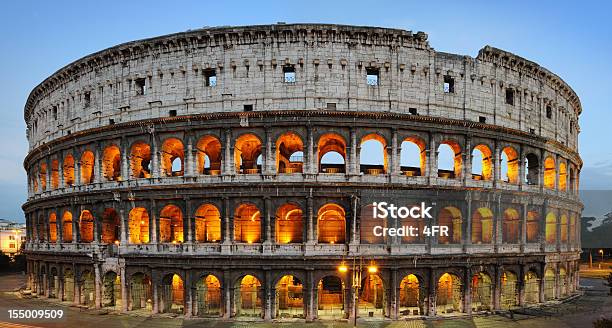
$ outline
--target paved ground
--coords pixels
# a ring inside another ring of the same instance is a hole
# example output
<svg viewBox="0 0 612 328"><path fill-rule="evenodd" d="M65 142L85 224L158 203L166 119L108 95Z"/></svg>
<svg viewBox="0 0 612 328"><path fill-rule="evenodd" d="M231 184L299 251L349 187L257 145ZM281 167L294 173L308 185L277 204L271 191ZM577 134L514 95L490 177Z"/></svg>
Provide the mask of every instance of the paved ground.
<svg viewBox="0 0 612 328"><path fill-rule="evenodd" d="M291 322L258 323L252 322L231 322L214 320L171 318L157 316L149 317L127 315L103 314L93 310L84 310L44 299L19 297L15 291L24 285L25 275L2 275L0 279L0 328L9 327L79 327L114 328L141 327L145 328L170 327L201 327L224 328L235 327L262 328L266 327L277 328L284 327L332 328L351 327L347 322L317 322L313 323ZM358 327L387 328L464 328L508 328L523 327L544 328L548 327L559 328L571 327L582 328L592 327L592 322L602 316L612 317L612 296L606 295L607 291L602 279L583 278L580 283L586 294L566 303L529 310L509 316L509 314L434 320L417 320L392 322L388 321L376 322L360 322ZM67 317L65 321L10 324L1 320L7 320L6 309L46 308L65 309Z"/></svg>

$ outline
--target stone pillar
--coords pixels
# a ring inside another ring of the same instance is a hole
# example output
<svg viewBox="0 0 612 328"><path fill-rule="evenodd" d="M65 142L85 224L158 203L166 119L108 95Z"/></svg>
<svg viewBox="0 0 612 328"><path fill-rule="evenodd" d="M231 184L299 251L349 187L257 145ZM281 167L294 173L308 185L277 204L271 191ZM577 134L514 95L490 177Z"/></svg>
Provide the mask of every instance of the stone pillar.
<svg viewBox="0 0 612 328"><path fill-rule="evenodd" d="M307 149L304 153L304 172L308 174L314 174L318 173L318 165L314 150L315 147L314 142L314 138L312 128L309 124L307 127L307 136L306 145Z"/></svg>
<svg viewBox="0 0 612 328"><path fill-rule="evenodd" d="M271 198L266 196L264 198L264 220L262 220L263 226L262 233L264 231L265 235L264 243L269 244L273 244L275 241L275 222Z"/></svg>
<svg viewBox="0 0 612 328"><path fill-rule="evenodd" d="M186 219L184 223L185 227L187 228L183 231L187 231L187 235L185 239L187 243L190 243L195 242L195 216L193 212L191 199L189 197L185 197L187 198L184 198L185 208L185 212L186 212L184 216Z"/></svg>
<svg viewBox="0 0 612 328"><path fill-rule="evenodd" d="M156 244L158 243L159 230L158 217L156 202L154 199L150 199L149 204L150 202L149 217L150 240L151 243Z"/></svg>
<svg viewBox="0 0 612 328"><path fill-rule="evenodd" d="M390 148L391 155L391 159L390 168L387 173L389 173L394 176L401 175L401 144L398 140L398 134L397 129L393 128L392 133L391 150Z"/></svg>
<svg viewBox="0 0 612 328"><path fill-rule="evenodd" d="M100 144L96 144L95 146L94 153L93 174L94 175L93 180L94 183L99 183L103 181L102 178L102 171L101 166L102 162L100 159Z"/></svg>
<svg viewBox="0 0 612 328"><path fill-rule="evenodd" d="M224 135L225 139L224 146L223 166L222 173L224 175L230 175L235 174L233 162L232 150L231 143L232 145L231 134L231 130L226 128Z"/></svg>
<svg viewBox="0 0 612 328"><path fill-rule="evenodd" d="M194 152L193 141L193 137L190 133L186 137L186 142L187 140L186 146L184 166L184 173L186 177L191 177L195 175L195 161Z"/></svg>
<svg viewBox="0 0 612 328"><path fill-rule="evenodd" d="M466 227L463 236L463 241L464 249L472 243L472 211L473 213L472 204L472 194L470 190L466 191L466 196L467 212L464 220L464 224L461 225Z"/></svg>
<svg viewBox="0 0 612 328"><path fill-rule="evenodd" d="M471 274L471 268L467 266L464 270L464 275L463 279L465 288L464 289L464 301L463 308L465 313L469 315L473 314L472 313L472 305L471 307L472 299L472 290L471 277L470 272Z"/></svg>
<svg viewBox="0 0 612 328"><path fill-rule="evenodd" d="M314 201L313 202L313 197L309 195L308 197L307 195L307 209L306 213L307 215L306 220L307 220L306 224L307 228L307 236L306 240L307 244L315 244L316 242L315 232L316 226L315 227L316 223L315 224L316 219L315 217L313 205Z"/></svg>
<svg viewBox="0 0 612 328"><path fill-rule="evenodd" d="M468 180L472 180L472 142L471 137L468 136L466 139L465 144L462 150L463 165L462 170L462 175L461 180L465 186Z"/></svg>
<svg viewBox="0 0 612 328"><path fill-rule="evenodd" d="M427 312L425 315L430 316L435 316L436 314L436 305L437 285L437 281L435 273L433 269L429 269L428 290L429 292L427 296L428 303Z"/></svg>
<svg viewBox="0 0 612 328"><path fill-rule="evenodd" d="M127 219L128 215L126 212L125 206L121 203L117 202L115 202L115 208L118 208L118 213L120 220L120 244L123 245L127 245L129 236L128 221Z"/></svg>
<svg viewBox="0 0 612 328"><path fill-rule="evenodd" d="M152 313L155 314L159 313L159 290L158 283L156 275L152 275L152 280L153 280L152 284L153 302L153 306Z"/></svg>
<svg viewBox="0 0 612 328"><path fill-rule="evenodd" d="M151 154L152 156L150 165L151 167L152 172L152 176L153 178L157 178L161 177L161 172L160 167L161 165L160 160L160 151L158 147L158 143L155 136L152 135L151 138Z"/></svg>
<svg viewBox="0 0 612 328"><path fill-rule="evenodd" d="M103 210L99 208L98 204L97 206L92 204L91 210L91 214L93 217L93 239L92 243L98 244L101 242L102 226L102 220Z"/></svg>
<svg viewBox="0 0 612 328"><path fill-rule="evenodd" d="M74 185L77 186L82 185L81 176L81 167L80 158L74 158Z"/></svg>
<svg viewBox="0 0 612 328"><path fill-rule="evenodd" d="M60 270L58 270L58 293L57 297L60 301L64 301L65 300L64 293L64 269L60 267Z"/></svg>
<svg viewBox="0 0 612 328"><path fill-rule="evenodd" d="M223 319L229 319L232 315L233 305L232 307L233 301L233 286L230 285L231 277L230 271L226 269L223 273L223 288L222 286L223 298L222 296L223 304L222 308L223 314Z"/></svg>
<svg viewBox="0 0 612 328"><path fill-rule="evenodd" d="M78 206L72 205L70 209L72 214L72 243L76 243L80 242L79 230L80 212L80 206ZM75 272L75 276L76 278L76 274Z"/></svg>
<svg viewBox="0 0 612 328"><path fill-rule="evenodd" d="M234 239L232 231L233 225L233 219L230 207L229 197L223 197L223 206L222 210L223 214L223 219L222 223L223 227L223 244L231 245Z"/></svg>
<svg viewBox="0 0 612 328"><path fill-rule="evenodd" d="M192 316L193 312L193 305L192 280L191 273L187 270L185 270L185 274L184 289L184 300L185 304L184 311L184 315L188 318Z"/></svg>
<svg viewBox="0 0 612 328"><path fill-rule="evenodd" d="M62 189L63 187L64 189L65 185L63 170L63 155L61 152L58 157L58 188Z"/></svg>
<svg viewBox="0 0 612 328"><path fill-rule="evenodd" d="M128 292L128 288L129 280L124 266L121 266L119 270L121 287L121 294L122 306L121 311L125 313L126 312L128 311L128 305L129 301Z"/></svg>
<svg viewBox="0 0 612 328"><path fill-rule="evenodd" d="M434 137L430 135L430 141L429 148L430 149L426 150L427 155L426 156L427 160L428 172L427 172L430 179L439 177L438 176L438 169L437 160L438 154L437 143Z"/></svg>
<svg viewBox="0 0 612 328"><path fill-rule="evenodd" d="M262 173L265 175L275 175L275 155L272 148L272 136L270 131L267 126L264 133L265 139L264 138L265 146L265 152L262 157L263 161L262 162Z"/></svg>
<svg viewBox="0 0 612 328"><path fill-rule="evenodd" d="M121 160L121 178L124 182L130 179L129 166L129 155L128 157L129 150L129 146L126 141L123 137L120 144L121 150L120 148Z"/></svg>
<svg viewBox="0 0 612 328"><path fill-rule="evenodd" d="M264 274L265 278L264 285L263 283L264 289L264 297L263 301L264 313L264 321L271 321L272 317L272 309L274 290L272 284L271 272L267 269Z"/></svg>
<svg viewBox="0 0 612 328"><path fill-rule="evenodd" d="M520 307L523 307L525 304L525 277L526 269L525 267L521 265L519 269L519 275L517 283L519 298L518 302Z"/></svg>
<svg viewBox="0 0 612 328"><path fill-rule="evenodd" d="M55 210L56 216L56 234L57 232L56 244L60 245L63 241L63 237L62 220L63 213L62 213L60 208L56 208Z"/></svg>
<svg viewBox="0 0 612 328"><path fill-rule="evenodd" d="M314 270L308 269L306 273L306 298L304 299L305 303L305 312L306 322L311 322L315 320L317 316L316 294L315 289L316 291L316 282L314 282Z"/></svg>
<svg viewBox="0 0 612 328"><path fill-rule="evenodd" d="M521 248L521 252L523 252L524 248L527 243L527 226L528 208L528 204L523 202L522 206L521 225L520 227L521 231L520 240Z"/></svg>
<svg viewBox="0 0 612 328"><path fill-rule="evenodd" d="M356 133L355 128L350 128L350 147L347 147L348 156L347 156L349 160L344 162L346 162L346 166L349 175L359 175L359 165L357 157L357 144Z"/></svg>
<svg viewBox="0 0 612 328"><path fill-rule="evenodd" d="M390 318L393 320L397 320L399 316L399 302L400 288L398 280L398 274L397 269L391 269L391 285L390 292L391 290L390 301L391 301L390 306Z"/></svg>
<svg viewBox="0 0 612 328"><path fill-rule="evenodd" d="M501 151L500 146L498 141L496 139L495 143L494 156L493 160L494 160L493 166L494 164L494 169L493 186L497 186L501 180Z"/></svg>
<svg viewBox="0 0 612 328"><path fill-rule="evenodd" d="M519 190L522 190L525 183L526 170L525 165L525 155L526 157L525 151L522 145L518 146L520 147L518 153L519 158L517 159L518 171L518 176L517 183L519 186Z"/></svg>
<svg viewBox="0 0 612 328"><path fill-rule="evenodd" d="M493 293L493 309L496 310L500 310L501 308L501 280L502 270L499 266L495 266L493 282L494 286Z"/></svg>
<svg viewBox="0 0 612 328"><path fill-rule="evenodd" d="M98 309L102 307L102 281L100 271L100 267L98 263L94 263L94 274L95 296L95 307Z"/></svg>

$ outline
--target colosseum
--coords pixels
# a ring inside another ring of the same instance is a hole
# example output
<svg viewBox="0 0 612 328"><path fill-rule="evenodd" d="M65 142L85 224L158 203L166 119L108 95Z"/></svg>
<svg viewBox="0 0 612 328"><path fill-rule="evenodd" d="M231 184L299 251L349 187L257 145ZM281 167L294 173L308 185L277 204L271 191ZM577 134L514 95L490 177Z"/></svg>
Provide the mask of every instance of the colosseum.
<svg viewBox="0 0 612 328"><path fill-rule="evenodd" d="M27 222L28 285L34 295L116 312L264 320L395 319L466 315L523 308L570 297L577 292L580 245L579 222L582 206L577 194L581 160L578 153L580 99L562 79L539 64L487 45L474 57L434 51L425 34L396 29L322 24L277 24L273 25L205 28L121 44L84 57L59 70L33 89L24 108L30 150L23 163L28 175L28 200L23 206ZM432 219L376 219L371 214L372 203L383 200L397 204L433 204ZM371 233L376 224L389 228L447 226L448 235L378 236ZM365 148L372 149L372 156L362 156Z"/></svg>

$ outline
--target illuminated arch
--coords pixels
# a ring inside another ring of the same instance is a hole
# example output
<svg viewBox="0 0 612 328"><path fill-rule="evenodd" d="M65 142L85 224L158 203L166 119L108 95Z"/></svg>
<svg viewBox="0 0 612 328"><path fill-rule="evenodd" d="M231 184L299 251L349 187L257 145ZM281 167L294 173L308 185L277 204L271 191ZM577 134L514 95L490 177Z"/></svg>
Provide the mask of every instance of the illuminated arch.
<svg viewBox="0 0 612 328"><path fill-rule="evenodd" d="M448 236L440 235L438 238L438 244L457 244L461 243L462 239L462 218L461 211L455 207L450 206L442 209L438 216L438 225L448 227Z"/></svg>
<svg viewBox="0 0 612 328"><path fill-rule="evenodd" d="M472 297L471 305L474 312L487 311L491 310L493 307L493 285L491 277L485 272L478 272L471 277L471 281Z"/></svg>
<svg viewBox="0 0 612 328"><path fill-rule="evenodd" d="M142 142L137 142L132 145L130 153L130 165L132 178L151 178L151 148L148 143Z"/></svg>
<svg viewBox="0 0 612 328"><path fill-rule="evenodd" d="M73 218L72 217L72 213L68 211L65 211L62 216L62 242L66 243L70 243L73 242L73 238L72 233L73 229L72 222Z"/></svg>
<svg viewBox="0 0 612 328"><path fill-rule="evenodd" d="M204 204L197 208L195 215L195 237L197 242L210 243L220 242L221 238L221 222L220 213L216 206L209 204Z"/></svg>
<svg viewBox="0 0 612 328"><path fill-rule="evenodd" d="M183 225L183 214L181 210L178 206L170 204L165 206L160 212L159 217L159 239L161 243L180 243L184 242Z"/></svg>
<svg viewBox="0 0 612 328"><path fill-rule="evenodd" d="M59 161L56 159L51 161L51 185L52 189L57 189L59 186Z"/></svg>
<svg viewBox="0 0 612 328"><path fill-rule="evenodd" d="M210 274L198 280L196 287L196 300L197 298L196 311L198 317L217 317L221 315L222 304L221 281L214 275Z"/></svg>
<svg viewBox="0 0 612 328"><path fill-rule="evenodd" d="M557 239L556 238L557 219L554 213L551 212L547 214L546 219L546 228L545 232L546 238L546 243L549 244L555 244Z"/></svg>
<svg viewBox="0 0 612 328"><path fill-rule="evenodd" d="M74 158L69 154L64 158L63 165L63 171L64 185L67 186L73 186L75 183L75 165Z"/></svg>
<svg viewBox="0 0 612 328"><path fill-rule="evenodd" d="M513 309L519 305L519 294L518 278L516 274L507 270L502 273L501 280L501 308L505 310Z"/></svg>
<svg viewBox="0 0 612 328"><path fill-rule="evenodd" d="M520 219L519 214L517 210L513 208L508 208L504 211L503 224L503 234L502 239L504 243L515 244L519 242L520 236Z"/></svg>
<svg viewBox="0 0 612 328"><path fill-rule="evenodd" d="M246 275L236 283L235 289L238 291L235 295L235 300L236 316L240 317L242 316L261 317L263 313L263 288L261 282L254 275Z"/></svg>
<svg viewBox="0 0 612 328"><path fill-rule="evenodd" d="M548 189L555 189L556 183L555 178L556 180L556 167L554 159L551 157L547 157L544 162L544 187Z"/></svg>
<svg viewBox="0 0 612 328"><path fill-rule="evenodd" d="M360 150L360 172L369 175L377 175L386 173L388 168L387 147L386 141L382 136L372 133L365 136L361 139Z"/></svg>
<svg viewBox="0 0 612 328"><path fill-rule="evenodd" d="M519 159L517 151L512 147L509 146L502 149L501 164L501 170L502 180L512 184L518 184L519 166Z"/></svg>
<svg viewBox="0 0 612 328"><path fill-rule="evenodd" d="M472 152L472 177L476 180L491 180L492 176L493 169L492 158L492 153L490 149L486 144L480 144L475 146Z"/></svg>
<svg viewBox="0 0 612 328"><path fill-rule="evenodd" d="M493 228L493 212L489 208L484 207L476 209L472 216L472 223L471 240L472 244L489 244L492 242Z"/></svg>
<svg viewBox="0 0 612 328"><path fill-rule="evenodd" d="M437 158L438 176L444 178L457 178L461 177L462 164L462 159L461 148L457 142L451 140L447 140L441 142L437 150L438 154Z"/></svg>
<svg viewBox="0 0 612 328"><path fill-rule="evenodd" d="M319 209L318 214L318 243L340 244L345 243L346 237L346 225L345 212L343 208L336 204L326 204Z"/></svg>
<svg viewBox="0 0 612 328"><path fill-rule="evenodd" d="M400 160L400 168L403 173L408 176L423 176L426 172L426 153L425 142L421 139L417 137L408 137L401 143Z"/></svg>
<svg viewBox="0 0 612 328"><path fill-rule="evenodd" d="M559 190L563 191L567 191L567 165L565 161L562 161L559 165Z"/></svg>
<svg viewBox="0 0 612 328"><path fill-rule="evenodd" d="M236 209L234 215L234 238L237 243L257 243L261 242L261 214L258 208L254 204L246 203L242 203Z"/></svg>
<svg viewBox="0 0 612 328"><path fill-rule="evenodd" d="M79 220L80 238L80 242L89 243L93 241L94 219L92 213L88 210L82 210Z"/></svg>
<svg viewBox="0 0 612 328"><path fill-rule="evenodd" d="M539 234L540 226L539 228L540 223L539 222L540 218L538 213L534 211L528 211L527 216L526 224L527 236L527 242L530 243L535 243L539 241Z"/></svg>
<svg viewBox="0 0 612 328"><path fill-rule="evenodd" d="M436 296L436 312L441 313L463 312L463 284L461 280L457 275L450 273L443 273L437 281Z"/></svg>
<svg viewBox="0 0 612 328"><path fill-rule="evenodd" d="M423 315L425 307L425 294L422 290L421 284L417 276L413 274L409 274L402 279L400 283L399 302L399 313L404 316Z"/></svg>
<svg viewBox="0 0 612 328"><path fill-rule="evenodd" d="M53 211L49 216L49 241L53 243L57 241L57 218L56 214Z"/></svg>
<svg viewBox="0 0 612 328"><path fill-rule="evenodd" d="M110 145L104 149L103 155L102 162L103 175L107 181L121 181L121 153L119 147L115 145Z"/></svg>
<svg viewBox="0 0 612 328"><path fill-rule="evenodd" d="M236 141L234 148L234 159L236 172L244 174L256 174L262 172L257 162L258 157L262 154L262 142L255 134L242 134Z"/></svg>
<svg viewBox="0 0 612 328"><path fill-rule="evenodd" d="M41 191L46 191L47 189L47 167L46 163L41 163L40 166L39 173L39 177L41 189Z"/></svg>
<svg viewBox="0 0 612 328"><path fill-rule="evenodd" d="M297 243L303 243L303 226L304 226L302 210L296 204L285 204L279 208L276 213L276 242L280 244Z"/></svg>
<svg viewBox="0 0 612 328"><path fill-rule="evenodd" d="M295 276L291 275L285 275L280 279L276 285L276 318L295 317L300 317L304 315L303 283Z"/></svg>
<svg viewBox="0 0 612 328"><path fill-rule="evenodd" d="M183 144L181 140L177 138L168 138L163 142L161 152L161 160L162 176L182 176L184 173L184 149Z"/></svg>
<svg viewBox="0 0 612 328"><path fill-rule="evenodd" d="M121 224L120 222L120 218L116 210L112 208L106 208L103 213L102 218L102 232L101 239L102 243L110 244L115 242L119 240L120 236L120 228Z"/></svg>
<svg viewBox="0 0 612 328"><path fill-rule="evenodd" d="M288 132L280 136L276 142L276 167L277 173L301 173L303 170L303 153L304 149L302 140L298 135L292 132Z"/></svg>
<svg viewBox="0 0 612 328"><path fill-rule="evenodd" d="M199 174L212 175L219 175L221 172L221 144L218 138L211 135L207 135L200 138L197 143L197 169Z"/></svg>
<svg viewBox="0 0 612 328"><path fill-rule="evenodd" d="M142 207L134 207L129 213L129 239L130 243L135 244L149 243L149 217L148 213L146 209Z"/></svg>
<svg viewBox="0 0 612 328"><path fill-rule="evenodd" d="M81 157L80 164L81 184L91 184L94 180L94 153L88 150L84 151Z"/></svg>
<svg viewBox="0 0 612 328"><path fill-rule="evenodd" d="M560 242L563 243L567 243L568 241L568 218L566 214L562 214L560 217Z"/></svg>
<svg viewBox="0 0 612 328"><path fill-rule="evenodd" d="M532 153L530 153L525 156L525 180L526 184L531 185L539 185L540 164L538 156Z"/></svg>
<svg viewBox="0 0 612 328"><path fill-rule="evenodd" d="M322 135L319 139L317 151L318 153L319 173L344 173L346 170L346 142L340 135L333 133L329 133Z"/></svg>
<svg viewBox="0 0 612 328"><path fill-rule="evenodd" d="M159 300L159 309L161 313L170 313L183 314L185 310L185 296L184 292L185 288L183 279L179 274L171 273L164 276L161 281L161 288Z"/></svg>

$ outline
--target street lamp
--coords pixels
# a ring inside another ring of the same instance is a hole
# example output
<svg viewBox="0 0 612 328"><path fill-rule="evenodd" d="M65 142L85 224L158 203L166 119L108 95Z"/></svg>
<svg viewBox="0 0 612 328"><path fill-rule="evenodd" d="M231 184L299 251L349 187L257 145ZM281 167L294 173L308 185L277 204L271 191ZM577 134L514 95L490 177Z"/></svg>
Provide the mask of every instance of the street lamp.
<svg viewBox="0 0 612 328"><path fill-rule="evenodd" d="M359 290L361 286L361 282L363 269L363 260L360 256L358 264L357 262L357 258L355 257L353 258L352 273L352 287L354 300L353 305L353 326L357 326L357 321L359 301ZM378 267L372 262L367 268L369 274L374 274L378 272ZM348 272L348 268L344 261L343 261L338 268L339 273L344 273Z"/></svg>
<svg viewBox="0 0 612 328"><path fill-rule="evenodd" d="M604 260L604 253L603 249L600 249L598 253L599 253L601 257L601 261L599 265L599 267L601 270L601 266Z"/></svg>

